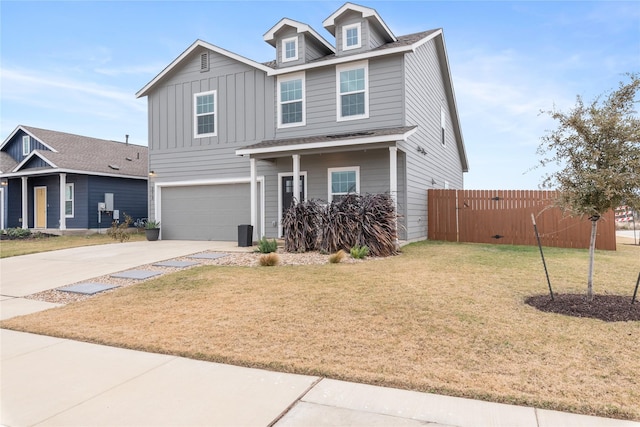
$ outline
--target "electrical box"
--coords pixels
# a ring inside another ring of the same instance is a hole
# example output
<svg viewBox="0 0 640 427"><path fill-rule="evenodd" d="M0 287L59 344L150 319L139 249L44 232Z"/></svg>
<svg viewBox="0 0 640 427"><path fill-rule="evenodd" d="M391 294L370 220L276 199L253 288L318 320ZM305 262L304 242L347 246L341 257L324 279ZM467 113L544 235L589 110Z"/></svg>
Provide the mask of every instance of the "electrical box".
<svg viewBox="0 0 640 427"><path fill-rule="evenodd" d="M99 201L98 206L98 211L103 212L101 211L106 211L106 204L104 203L100 203Z"/></svg>
<svg viewBox="0 0 640 427"><path fill-rule="evenodd" d="M112 193L105 193L104 198L105 203L106 207L105 211L110 211L110 212L114 210L114 194Z"/></svg>
<svg viewBox="0 0 640 427"><path fill-rule="evenodd" d="M112 219L114 220L118 220L120 219L119 214L119 210L115 210L113 211L113 215Z"/></svg>

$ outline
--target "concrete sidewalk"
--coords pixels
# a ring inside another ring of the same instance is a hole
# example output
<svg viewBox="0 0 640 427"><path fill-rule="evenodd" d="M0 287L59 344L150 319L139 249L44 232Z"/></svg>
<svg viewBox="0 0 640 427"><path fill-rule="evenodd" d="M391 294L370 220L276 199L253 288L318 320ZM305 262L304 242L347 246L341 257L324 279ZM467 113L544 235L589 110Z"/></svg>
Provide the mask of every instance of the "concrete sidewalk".
<svg viewBox="0 0 640 427"><path fill-rule="evenodd" d="M0 329L0 425L5 426L258 426L377 426L515 426L547 427L556 426L639 427L640 423L577 415L559 412L350 383L317 377L274 372L192 360L174 356L148 353ZM5 259L0 262L2 300L0 306L4 318L19 310L11 304L32 293L152 263L207 250L221 252L252 249L235 247L235 243L162 241L158 242L140 242L80 248Z"/></svg>

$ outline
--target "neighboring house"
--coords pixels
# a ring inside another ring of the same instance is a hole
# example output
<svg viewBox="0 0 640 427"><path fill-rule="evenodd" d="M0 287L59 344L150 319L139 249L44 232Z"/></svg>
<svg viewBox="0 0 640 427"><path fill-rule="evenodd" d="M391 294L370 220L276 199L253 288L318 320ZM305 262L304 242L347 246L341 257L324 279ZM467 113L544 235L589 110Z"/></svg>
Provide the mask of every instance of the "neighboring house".
<svg viewBox="0 0 640 427"><path fill-rule="evenodd" d="M198 39L136 94L148 98L148 114L151 181L149 214L162 222L162 239L235 240L238 224L253 224L254 238L282 236L281 215L293 200L319 199L330 201L349 193L392 193L400 216L398 234L403 241L427 238L427 190L431 188L461 188L468 166L442 30L437 29L396 37L374 9L347 3L322 22L324 27L335 39L335 46L306 24L285 18L265 33L264 40L275 48L275 61L261 64Z"/></svg>
<svg viewBox="0 0 640 427"><path fill-rule="evenodd" d="M125 213L135 219L147 217L148 148L121 142L110 141L19 125L0 146L0 208L2 229L17 227L40 230L99 229L109 228L115 216L123 220Z"/></svg>

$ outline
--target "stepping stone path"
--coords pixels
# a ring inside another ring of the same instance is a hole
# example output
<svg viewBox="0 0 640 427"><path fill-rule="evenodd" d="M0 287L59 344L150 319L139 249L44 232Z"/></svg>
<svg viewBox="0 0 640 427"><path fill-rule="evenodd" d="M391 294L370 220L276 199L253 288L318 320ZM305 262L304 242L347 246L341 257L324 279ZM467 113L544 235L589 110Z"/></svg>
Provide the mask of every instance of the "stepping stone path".
<svg viewBox="0 0 640 427"><path fill-rule="evenodd" d="M163 273L159 271L143 270L130 270L119 273L116 273L109 276L115 278L133 279L142 280L162 274Z"/></svg>
<svg viewBox="0 0 640 427"><path fill-rule="evenodd" d="M71 285L66 287L58 288L59 291L82 294L87 295L91 295L111 289L118 287L118 285L114 285L98 283L81 283L79 284Z"/></svg>
<svg viewBox="0 0 640 427"><path fill-rule="evenodd" d="M203 259L216 259L224 257L228 255L229 254L221 253L199 253L201 254L197 254L188 256L188 258Z"/></svg>
<svg viewBox="0 0 640 427"><path fill-rule="evenodd" d="M183 268L199 264L198 262L182 261L166 261L162 262L159 262L152 265L155 266L164 267Z"/></svg>

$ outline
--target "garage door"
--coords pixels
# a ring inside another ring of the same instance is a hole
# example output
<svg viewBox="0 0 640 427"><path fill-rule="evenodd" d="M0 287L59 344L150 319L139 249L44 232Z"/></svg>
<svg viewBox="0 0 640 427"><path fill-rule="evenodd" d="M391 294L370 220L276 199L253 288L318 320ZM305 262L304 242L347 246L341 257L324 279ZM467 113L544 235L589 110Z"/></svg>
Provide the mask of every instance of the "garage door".
<svg viewBox="0 0 640 427"><path fill-rule="evenodd" d="M210 185L162 188L161 199L161 231L163 240L208 240L237 241L238 225L243 224L250 224L250 189L249 184L222 184L220 185Z"/></svg>

